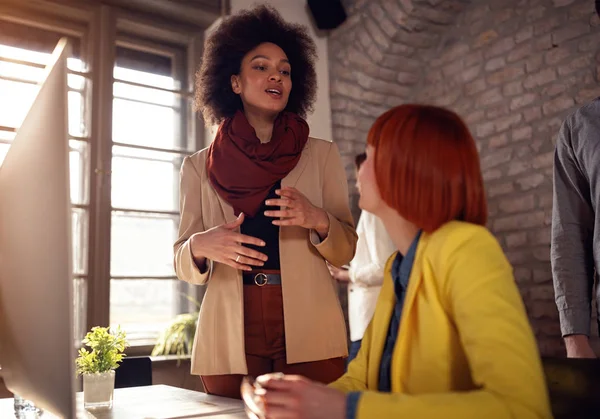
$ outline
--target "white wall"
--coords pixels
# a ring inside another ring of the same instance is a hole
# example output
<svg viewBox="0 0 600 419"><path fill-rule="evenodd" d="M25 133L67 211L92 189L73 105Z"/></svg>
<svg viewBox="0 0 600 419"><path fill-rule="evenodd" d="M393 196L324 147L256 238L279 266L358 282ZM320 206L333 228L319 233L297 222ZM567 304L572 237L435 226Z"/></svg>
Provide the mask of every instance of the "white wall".
<svg viewBox="0 0 600 419"><path fill-rule="evenodd" d="M310 135L314 137L330 140L332 139L331 115L329 85L328 58L327 38L318 36L313 25L305 0L265 0L258 2L255 0L230 0L232 14L244 9L249 8L257 4L268 3L278 10L284 19L290 22L304 25L309 28L309 32L316 44L318 57L316 67L318 88L314 111L307 119L310 129ZM207 135L207 140L211 141L214 136L214 128Z"/></svg>

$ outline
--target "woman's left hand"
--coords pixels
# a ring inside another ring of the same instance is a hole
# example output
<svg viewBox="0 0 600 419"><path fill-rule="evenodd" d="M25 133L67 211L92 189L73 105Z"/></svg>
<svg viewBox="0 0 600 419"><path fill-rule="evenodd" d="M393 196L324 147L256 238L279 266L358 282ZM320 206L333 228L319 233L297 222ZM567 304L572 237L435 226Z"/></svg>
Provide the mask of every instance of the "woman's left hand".
<svg viewBox="0 0 600 419"><path fill-rule="evenodd" d="M273 224L281 226L298 226L315 230L322 239L326 238L329 230L329 218L326 212L322 209L314 206L310 202L303 194L293 187L285 187L275 192L281 197L278 199L270 199L266 200L266 205L271 206L279 206L281 210L269 210L264 212L267 217L279 218L273 221Z"/></svg>
<svg viewBox="0 0 600 419"><path fill-rule="evenodd" d="M260 383L267 390L263 398L265 405L267 419L344 419L346 415L346 395L339 391L309 380L301 376L293 375L285 375L281 378L272 378Z"/></svg>

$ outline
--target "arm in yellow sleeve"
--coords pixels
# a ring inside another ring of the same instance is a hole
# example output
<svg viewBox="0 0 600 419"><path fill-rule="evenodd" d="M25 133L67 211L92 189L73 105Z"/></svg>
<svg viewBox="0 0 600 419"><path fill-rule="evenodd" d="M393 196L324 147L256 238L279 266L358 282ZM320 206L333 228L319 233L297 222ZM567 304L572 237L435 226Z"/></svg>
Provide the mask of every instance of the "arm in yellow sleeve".
<svg viewBox="0 0 600 419"><path fill-rule="evenodd" d="M373 418L384 419L400 418L491 419L544 419L552 417L538 350L520 295L512 275L512 269L498 244L491 234L484 228L473 228L466 234L449 238L446 251L439 252L432 261L436 274L444 284L440 288L441 298L447 301L447 309L455 324L470 367L472 378L478 389L474 391L416 395L380 393L369 391L363 392L359 400L356 418L361 419Z"/></svg>
<svg viewBox="0 0 600 419"><path fill-rule="evenodd" d="M363 391L367 389L368 360L370 351L371 329L373 324L370 324L366 330L362 340L360 349L357 355L350 363L348 367L348 371L341 377L337 380L328 386L346 393Z"/></svg>

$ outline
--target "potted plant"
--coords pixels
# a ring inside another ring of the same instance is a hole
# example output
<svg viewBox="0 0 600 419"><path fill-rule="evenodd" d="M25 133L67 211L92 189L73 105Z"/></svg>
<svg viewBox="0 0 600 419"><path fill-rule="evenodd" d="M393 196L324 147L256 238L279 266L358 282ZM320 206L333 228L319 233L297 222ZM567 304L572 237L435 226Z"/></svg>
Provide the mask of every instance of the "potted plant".
<svg viewBox="0 0 600 419"><path fill-rule="evenodd" d="M94 327L85 336L83 343L92 350L88 351L85 347L80 349L76 361L77 373L83 376L84 408L112 408L115 376L115 370L125 355L124 350L128 345L125 332L118 328L113 332L107 327Z"/></svg>
<svg viewBox="0 0 600 419"><path fill-rule="evenodd" d="M161 334L156 343L151 354L153 356L177 354L178 364L182 357L191 355L192 348L199 315L200 304L197 300L190 296L181 294L197 307L196 311L177 315L168 325Z"/></svg>

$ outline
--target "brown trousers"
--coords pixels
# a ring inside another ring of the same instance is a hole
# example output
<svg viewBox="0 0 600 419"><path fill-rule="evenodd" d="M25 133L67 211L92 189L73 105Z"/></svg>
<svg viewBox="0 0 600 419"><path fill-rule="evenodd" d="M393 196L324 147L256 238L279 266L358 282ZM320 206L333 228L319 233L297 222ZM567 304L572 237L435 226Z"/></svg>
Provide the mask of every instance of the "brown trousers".
<svg viewBox="0 0 600 419"><path fill-rule="evenodd" d="M334 381L344 374L345 368L345 359L341 357L311 362L292 364L286 364L285 334L284 327L282 290L280 285L266 285L262 287L254 285L244 285L244 316L246 361L249 375L255 378L260 375L273 372L280 372L287 374L302 375L312 380L327 384ZM223 375L201 376L205 390L209 394L233 398L241 398L240 387L243 375Z"/></svg>

